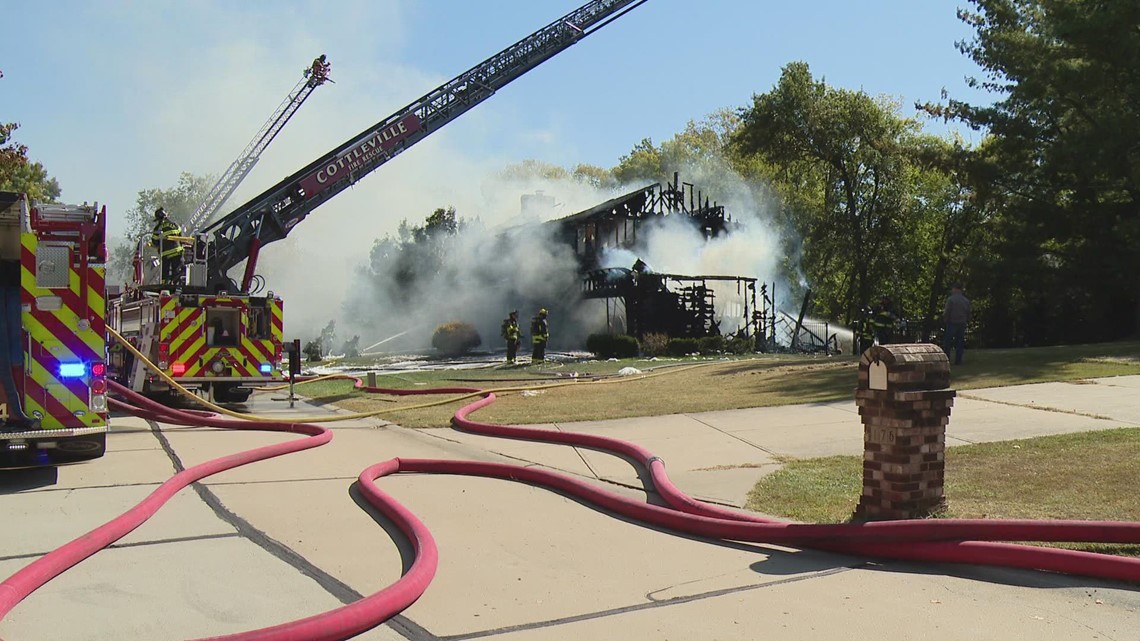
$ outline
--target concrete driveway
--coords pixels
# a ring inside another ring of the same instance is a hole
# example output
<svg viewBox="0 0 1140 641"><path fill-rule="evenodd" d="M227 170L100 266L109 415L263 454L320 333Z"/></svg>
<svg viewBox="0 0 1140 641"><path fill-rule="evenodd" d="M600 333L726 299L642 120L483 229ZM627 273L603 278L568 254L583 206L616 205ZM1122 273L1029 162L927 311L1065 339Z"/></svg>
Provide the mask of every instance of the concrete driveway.
<svg viewBox="0 0 1140 641"><path fill-rule="evenodd" d="M632 523L555 493L518 483L450 476L402 475L379 482L424 521L440 544L440 569L425 595L402 615L359 639L677 639L681 640L782 639L1140 640L1140 590L1132 586L1041 573L960 566L887 563L811 551L693 538ZM377 591L399 578L409 552L384 519L363 508L352 485L363 467L394 456L498 461L558 469L645 500L636 470L620 459L592 450L479 437L447 429L409 430L376 422L337 423L332 444L220 474L181 493L150 522L36 592L0 623L0 639L33 639L183 639L232 633L307 616ZM163 426L132 418L116 419L107 457L85 464L0 474L0 578L122 512L184 465L297 436ZM757 479L778 467L779 458L861 452L862 432L853 402L543 426L611 435L638 442L662 456L678 486L697 497L738 506ZM972 391L957 400L948 431L951 444L1140 425L1140 377L1122 377L1081 384L1054 384ZM265 394L254 399L254 412L290 412ZM327 410L298 406L294 414L310 416Z"/></svg>

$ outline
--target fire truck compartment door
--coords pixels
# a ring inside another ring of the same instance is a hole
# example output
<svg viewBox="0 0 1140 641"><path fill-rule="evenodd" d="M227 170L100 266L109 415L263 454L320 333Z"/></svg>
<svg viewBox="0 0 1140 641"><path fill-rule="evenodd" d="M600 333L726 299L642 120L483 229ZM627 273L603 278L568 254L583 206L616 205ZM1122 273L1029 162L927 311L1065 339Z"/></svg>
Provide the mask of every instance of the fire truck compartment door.
<svg viewBox="0 0 1140 641"><path fill-rule="evenodd" d="M44 243L36 246L36 286L40 288L55 289L70 287L70 248L65 245L52 245Z"/></svg>

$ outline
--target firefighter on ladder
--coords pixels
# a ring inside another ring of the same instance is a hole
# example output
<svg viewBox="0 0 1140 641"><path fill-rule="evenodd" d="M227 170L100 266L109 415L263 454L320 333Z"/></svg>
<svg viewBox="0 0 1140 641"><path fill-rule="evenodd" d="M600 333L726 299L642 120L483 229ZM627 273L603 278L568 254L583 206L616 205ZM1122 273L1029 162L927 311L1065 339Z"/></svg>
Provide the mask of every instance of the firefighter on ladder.
<svg viewBox="0 0 1140 641"><path fill-rule="evenodd" d="M162 272L162 283L167 284L177 284L179 280L178 276L182 268L182 257L183 249L181 243L174 237L181 236L180 226L169 219L163 207L159 207L154 214L155 222L151 235L151 244L159 250Z"/></svg>
<svg viewBox="0 0 1140 641"><path fill-rule="evenodd" d="M534 318L532 318L531 328L532 342L532 362L536 363L544 361L545 357L545 351L549 336L549 330L547 318L547 310L543 307Z"/></svg>
<svg viewBox="0 0 1140 641"><path fill-rule="evenodd" d="M310 68L306 70L305 74L309 79L309 84L315 87L327 81L331 82L328 76L331 71L331 64L327 62L326 54L323 54L314 60Z"/></svg>

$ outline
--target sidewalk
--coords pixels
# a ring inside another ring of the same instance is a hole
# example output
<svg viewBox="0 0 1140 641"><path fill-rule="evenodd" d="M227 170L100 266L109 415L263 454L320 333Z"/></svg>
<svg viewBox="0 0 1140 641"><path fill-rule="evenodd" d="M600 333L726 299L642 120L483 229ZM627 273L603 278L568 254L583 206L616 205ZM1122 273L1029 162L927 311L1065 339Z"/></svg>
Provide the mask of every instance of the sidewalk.
<svg viewBox="0 0 1140 641"><path fill-rule="evenodd" d="M863 454L863 428L853 399L837 402L561 424L540 424L533 427L600 434L639 443L663 458L672 479L693 496L729 505L742 506L750 489L761 476L780 468L779 459ZM1087 380L1076 383L1051 383L962 391L956 397L947 431L947 446L1018 439L1064 433L1140 426L1140 375ZM640 487L635 471L623 461L612 456L583 448L568 448L464 434L449 430L427 430L499 454L585 476Z"/></svg>

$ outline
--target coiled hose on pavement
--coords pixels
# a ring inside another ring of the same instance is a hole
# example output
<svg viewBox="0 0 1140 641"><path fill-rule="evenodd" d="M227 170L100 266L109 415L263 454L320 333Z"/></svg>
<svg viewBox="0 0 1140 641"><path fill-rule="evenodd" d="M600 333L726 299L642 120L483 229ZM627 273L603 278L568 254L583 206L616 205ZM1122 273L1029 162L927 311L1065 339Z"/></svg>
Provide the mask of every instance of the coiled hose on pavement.
<svg viewBox="0 0 1140 641"><path fill-rule="evenodd" d="M939 519L830 525L796 524L763 519L754 515L706 504L685 495L668 478L662 460L637 444L598 435L515 427L472 421L468 415L496 400L493 392L463 388L405 390L363 387L358 381L357 386L370 392L398 395L455 394L484 397L458 410L452 420L456 428L483 435L586 447L629 457L649 470L652 485L669 507L642 503L571 476L532 467L470 461L395 458L366 468L359 477L361 491L370 503L395 523L412 544L416 558L406 574L393 585L352 604L300 620L258 630L217 637L229 641L346 639L380 624L409 606L425 591L436 570L438 554L429 530L413 515L374 485L377 478L400 472L458 474L496 478L534 484L570 494L599 507L636 520L703 537L789 545L882 558L979 564L1037 569L1140 583L1140 559L1102 554L996 542L1013 541L1140 543L1140 523L1116 522ZM130 511L35 561L0 584L0 619L42 584L140 526L180 489L212 474L252 462L322 445L331 440L333 432L315 425L262 418L255 421L228 419L207 412L172 410L113 383L114 407L148 418L176 424L298 433L308 438L253 449L203 463L176 474ZM610 381L505 388L510 391Z"/></svg>

